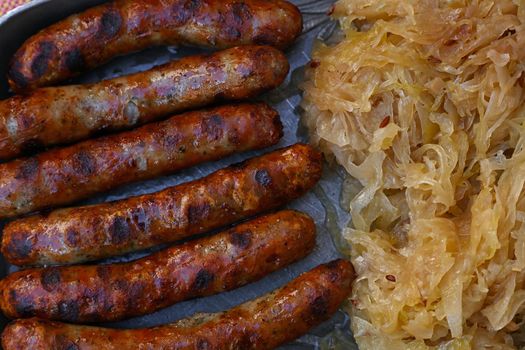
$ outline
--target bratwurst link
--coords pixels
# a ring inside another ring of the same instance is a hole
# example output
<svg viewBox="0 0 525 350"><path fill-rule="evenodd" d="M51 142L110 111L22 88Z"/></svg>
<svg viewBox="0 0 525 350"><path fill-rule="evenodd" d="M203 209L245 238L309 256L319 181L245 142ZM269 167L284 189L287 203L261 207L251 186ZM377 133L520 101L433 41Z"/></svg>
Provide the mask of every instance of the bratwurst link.
<svg viewBox="0 0 525 350"><path fill-rule="evenodd" d="M245 105L228 106L188 113L173 117L163 122L146 125L135 130L87 141L61 149L54 149L30 158L21 159L0 165L0 218L8 217L27 213L36 210L67 204L124 184L152 178L200 163L219 159L225 156L244 151L263 148L277 143L282 135L282 125L276 111L264 104L243 104Z"/></svg>
<svg viewBox="0 0 525 350"><path fill-rule="evenodd" d="M35 91L27 96L15 96L0 102L0 159L6 159L40 150L46 146L69 143L87 138L95 132L102 130L121 130L158 119L173 113L204 106L218 100L237 100L250 98L280 85L286 77L289 67L286 57L278 50L268 46L244 46L226 50L207 56L197 56L189 57L160 66L148 71L94 84L44 88Z"/></svg>
<svg viewBox="0 0 525 350"><path fill-rule="evenodd" d="M271 45L283 49L289 46L302 31L302 18L300 12L293 4L280 0L117 0L72 16L45 29L28 39L13 57L8 74L9 83L15 92L29 91L39 87L53 84L75 75L79 72L96 67L116 56L140 50L157 45L173 45L186 44L211 48L225 48L249 44Z"/></svg>
<svg viewBox="0 0 525 350"><path fill-rule="evenodd" d="M170 242L218 228L267 210L275 209L304 194L320 180L322 163L320 154L310 146L298 144L223 169L197 180L169 188L159 192L97 205L56 210L47 215L36 215L11 222L4 229L2 240L2 252L8 261L16 265L66 264L105 258Z"/></svg>
<svg viewBox="0 0 525 350"><path fill-rule="evenodd" d="M2 335L2 345L5 350L62 350L66 349L85 350L169 349L186 350L204 349L211 350L269 350L286 343L302 335L334 314L350 293L355 274L351 264L343 260L335 260L303 274L282 288L272 293L241 305L223 313L199 315L175 323L148 329L122 330L74 325L36 319L24 319L16 321L7 326Z"/></svg>
<svg viewBox="0 0 525 350"><path fill-rule="evenodd" d="M262 278L266 275L306 256L315 247L315 224L306 214L287 210L255 219L213 236L203 238L169 248L136 261L122 264L57 267L19 271L0 281L0 307L7 317L16 318L35 316L42 318L79 323L113 321L151 313L180 301L230 290Z"/></svg>

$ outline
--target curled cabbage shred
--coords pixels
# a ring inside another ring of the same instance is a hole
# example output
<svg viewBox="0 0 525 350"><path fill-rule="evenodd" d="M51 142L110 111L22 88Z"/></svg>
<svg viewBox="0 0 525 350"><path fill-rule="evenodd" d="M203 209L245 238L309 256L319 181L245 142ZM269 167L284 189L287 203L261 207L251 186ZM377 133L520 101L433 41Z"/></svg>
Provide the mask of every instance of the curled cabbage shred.
<svg viewBox="0 0 525 350"><path fill-rule="evenodd" d="M349 305L354 335L361 349L513 349L519 346L525 300L525 0L338 0L333 14L340 22L344 38L335 45L316 44L304 85L303 122L308 128L313 143L318 145L329 159L342 165L349 175L342 191L342 206L352 214L352 223L341 233L351 246L350 256L358 273Z"/></svg>

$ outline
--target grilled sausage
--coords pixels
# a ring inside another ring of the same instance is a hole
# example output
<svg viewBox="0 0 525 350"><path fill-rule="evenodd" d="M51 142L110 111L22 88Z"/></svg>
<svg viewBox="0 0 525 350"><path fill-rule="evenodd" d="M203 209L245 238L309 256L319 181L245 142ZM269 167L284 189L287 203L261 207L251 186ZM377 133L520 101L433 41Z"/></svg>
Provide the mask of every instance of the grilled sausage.
<svg viewBox="0 0 525 350"><path fill-rule="evenodd" d="M30 158L21 159L0 165L0 217L8 217L46 208L67 204L126 183L152 178L203 162L217 159L241 151L263 148L277 143L282 135L282 126L277 112L264 104L246 104L238 106L227 106L180 115L159 123L146 125L135 130L83 142L66 148L51 150Z"/></svg>
<svg viewBox="0 0 525 350"><path fill-rule="evenodd" d="M68 143L85 139L97 131L120 130L155 120L172 113L204 106L218 100L237 100L249 98L280 85L286 77L289 67L286 57L280 51L268 46L244 46L226 50L207 56L197 56L184 58L153 69L149 71L89 85L79 85L38 89L27 96L15 96L0 102L0 159L6 159L41 150L46 146Z"/></svg>
<svg viewBox="0 0 525 350"><path fill-rule="evenodd" d="M236 288L259 279L272 272L304 257L312 250L315 244L315 224L307 215L293 211L282 211L241 224L236 227L213 236L199 239L182 245L172 247L136 261L122 264L57 267L23 270L9 276L0 282L0 307L6 316L12 318L22 318L32 316L49 319L80 323L89 322L114 321L150 313L183 300L209 295Z"/></svg>
<svg viewBox="0 0 525 350"><path fill-rule="evenodd" d="M45 215L36 215L11 222L4 229L2 240L2 252L8 261L17 265L46 265L72 263L99 259L178 240L223 226L264 211L274 209L304 194L320 179L322 163L320 154L309 146L298 144L218 171L198 180L165 189L159 192L130 198L114 202L82 207L61 209Z"/></svg>
<svg viewBox="0 0 525 350"><path fill-rule="evenodd" d="M35 319L18 320L7 326L2 335L2 344L5 350L60 350L67 349L84 350L165 349L192 350L196 349L219 350L258 350L273 349L302 335L331 316L349 295L355 275L351 264L343 260L336 260L327 264L322 265L300 276L282 288L270 294L246 303L220 314L197 315L189 319L182 320L176 323L148 329L121 330L73 325Z"/></svg>
<svg viewBox="0 0 525 350"><path fill-rule="evenodd" d="M8 70L8 79L13 91L22 92L53 84L75 75L79 72L98 66L117 56L157 45L174 45L185 44L213 48L225 48L249 44L271 45L283 49L289 46L302 31L302 18L300 12L294 5L282 0L117 0L69 17L41 31L27 40L14 56Z"/></svg>

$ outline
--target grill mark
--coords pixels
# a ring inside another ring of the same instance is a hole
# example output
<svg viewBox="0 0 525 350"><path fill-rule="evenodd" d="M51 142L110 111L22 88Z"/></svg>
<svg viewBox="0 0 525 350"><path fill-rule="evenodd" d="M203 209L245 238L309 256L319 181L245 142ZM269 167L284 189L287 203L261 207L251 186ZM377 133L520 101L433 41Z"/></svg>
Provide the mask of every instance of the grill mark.
<svg viewBox="0 0 525 350"><path fill-rule="evenodd" d="M197 14L199 9L202 5L200 0L187 0L185 1L178 1L173 5L171 9L172 13L172 19L174 20L175 26L181 26L185 24L193 17Z"/></svg>
<svg viewBox="0 0 525 350"><path fill-rule="evenodd" d="M193 290L198 291L202 291L207 289L214 280L215 278L214 274L210 271L206 269L202 268L198 273L195 279L191 288Z"/></svg>
<svg viewBox="0 0 525 350"><path fill-rule="evenodd" d="M36 158L29 158L21 163L15 175L15 179L22 180L28 180L32 178L38 173L39 163L38 159Z"/></svg>
<svg viewBox="0 0 525 350"><path fill-rule="evenodd" d="M100 22L99 33L100 36L108 39L112 38L118 34L122 26L122 18L118 10L114 9L108 9L108 11L104 13L102 17Z"/></svg>
<svg viewBox="0 0 525 350"><path fill-rule="evenodd" d="M23 318L33 316L35 311L32 298L28 297L24 295L19 296L15 290L10 290L9 295L12 305L14 305L15 310L18 315Z"/></svg>
<svg viewBox="0 0 525 350"><path fill-rule="evenodd" d="M166 149L167 151L176 150L178 145L180 144L183 139L183 136L179 133L175 133L177 134L169 134L165 135L162 141L163 145Z"/></svg>
<svg viewBox="0 0 525 350"><path fill-rule="evenodd" d="M96 161L94 157L86 150L81 150L73 157L73 167L75 172L83 176L90 176L96 172Z"/></svg>
<svg viewBox="0 0 525 350"><path fill-rule="evenodd" d="M39 78L43 76L47 71L54 52L56 48L55 44L51 42L47 41L42 41L39 46L39 53L34 59L31 66L31 71L35 78Z"/></svg>
<svg viewBox="0 0 525 350"><path fill-rule="evenodd" d="M61 281L61 276L60 272L58 268L50 268L43 271L41 277L41 282L42 286L45 290L49 292L53 292L59 285Z"/></svg>
<svg viewBox="0 0 525 350"><path fill-rule="evenodd" d="M14 61L14 62L10 67L8 73L9 77L18 87L23 88L21 89L26 88L29 84L29 82L25 75L21 72L22 68L21 62L19 58L15 56Z"/></svg>
<svg viewBox="0 0 525 350"><path fill-rule="evenodd" d="M66 321L73 322L77 322L78 320L80 309L79 311L79 306L76 301L72 300L65 300L67 301L63 301L58 304L57 314L57 318L59 318Z"/></svg>
<svg viewBox="0 0 525 350"><path fill-rule="evenodd" d="M272 184L272 180L270 175L267 170L261 169L262 170L257 170L255 175L255 179L257 183L264 187L267 187L271 185Z"/></svg>
<svg viewBox="0 0 525 350"><path fill-rule="evenodd" d="M211 346L207 339L202 338L198 340L197 345L197 350L206 350L211 349Z"/></svg>
<svg viewBox="0 0 525 350"><path fill-rule="evenodd" d="M206 219L209 215L211 208L210 204L206 203L196 203L198 204L191 205L189 206L188 211L188 220L190 225L192 225L200 223Z"/></svg>
<svg viewBox="0 0 525 350"><path fill-rule="evenodd" d="M146 285L141 281L134 281L136 282L131 282L127 283L126 293L127 297L127 303L130 310L137 310L140 306L136 304L138 300L142 299L142 298L145 293L146 289Z"/></svg>
<svg viewBox="0 0 525 350"><path fill-rule="evenodd" d="M330 302L330 294L328 290L311 300L309 304L309 308L312 321L324 319L328 315Z"/></svg>
<svg viewBox="0 0 525 350"><path fill-rule="evenodd" d="M223 134L224 125L223 120L219 115L213 115L203 118L201 125L201 129L202 133L212 140L216 141L222 138Z"/></svg>
<svg viewBox="0 0 525 350"><path fill-rule="evenodd" d="M230 235L230 242L235 246L241 249L246 249L251 245L252 241L252 232L248 231L243 231L245 232L232 232Z"/></svg>
<svg viewBox="0 0 525 350"><path fill-rule="evenodd" d="M66 241L69 246L74 248L78 246L80 236L78 232L73 228L71 228L71 227L67 229L66 236Z"/></svg>
<svg viewBox="0 0 525 350"><path fill-rule="evenodd" d="M71 72L77 72L81 71L84 67L85 65L85 61L79 48L74 48L74 49L70 51L66 54L65 63L66 68Z"/></svg>
<svg viewBox="0 0 525 350"><path fill-rule="evenodd" d="M8 244L8 251L15 256L19 258L28 258L33 249L33 243L25 234L21 234L22 237L20 238L15 237L10 240Z"/></svg>
<svg viewBox="0 0 525 350"><path fill-rule="evenodd" d="M233 16L236 22L240 24L242 24L247 21L248 21L253 18L253 14L252 14L249 6L243 2L237 2L233 4L232 5L232 10Z"/></svg>
<svg viewBox="0 0 525 350"><path fill-rule="evenodd" d="M114 218L114 219L109 229L109 232L111 236L111 240L113 244L121 244L129 240L131 234L131 230L128 223L125 218L118 216Z"/></svg>

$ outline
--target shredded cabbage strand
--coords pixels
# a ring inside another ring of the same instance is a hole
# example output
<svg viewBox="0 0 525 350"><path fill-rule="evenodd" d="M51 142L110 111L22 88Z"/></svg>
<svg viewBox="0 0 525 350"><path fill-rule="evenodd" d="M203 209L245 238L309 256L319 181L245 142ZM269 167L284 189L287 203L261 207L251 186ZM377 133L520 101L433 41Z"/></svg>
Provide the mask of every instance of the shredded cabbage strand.
<svg viewBox="0 0 525 350"><path fill-rule="evenodd" d="M312 142L318 145L328 158L342 165L354 180L346 181L342 193L355 193L356 183L359 187L357 195L341 204L352 213L352 224L342 233L351 245L351 258L358 273L351 300L352 329L361 349L513 349L519 346L512 335L520 330L525 306L525 80L525 1L515 0L338 0L334 13L341 23L345 38L334 46L317 43L304 85L303 120L310 133Z"/></svg>

